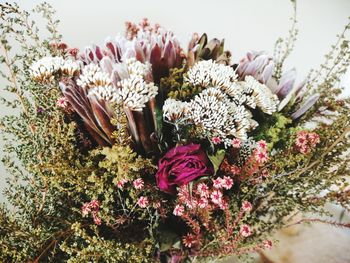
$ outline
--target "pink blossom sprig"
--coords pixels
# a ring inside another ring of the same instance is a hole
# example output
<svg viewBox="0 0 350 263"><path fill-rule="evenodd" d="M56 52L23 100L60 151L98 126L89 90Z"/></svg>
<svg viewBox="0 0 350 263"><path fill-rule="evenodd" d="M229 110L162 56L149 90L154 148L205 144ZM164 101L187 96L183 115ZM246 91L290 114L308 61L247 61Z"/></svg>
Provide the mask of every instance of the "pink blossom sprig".
<svg viewBox="0 0 350 263"><path fill-rule="evenodd" d="M318 134L314 132L309 132L304 130L297 133L297 137L295 143L296 150L303 154L307 154L314 148L315 148L318 143L320 143L320 138Z"/></svg>
<svg viewBox="0 0 350 263"><path fill-rule="evenodd" d="M91 213L95 224L97 225L101 225L102 222L98 215L99 210L100 206L100 204L98 200L93 200L89 202L83 204L82 208L82 212L83 216L86 216L90 214Z"/></svg>

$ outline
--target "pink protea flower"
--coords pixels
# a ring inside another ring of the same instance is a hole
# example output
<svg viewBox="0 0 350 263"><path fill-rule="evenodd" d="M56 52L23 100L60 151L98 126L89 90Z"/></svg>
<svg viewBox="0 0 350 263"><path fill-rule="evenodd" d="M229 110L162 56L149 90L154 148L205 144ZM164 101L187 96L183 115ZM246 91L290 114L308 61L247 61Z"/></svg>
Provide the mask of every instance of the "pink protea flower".
<svg viewBox="0 0 350 263"><path fill-rule="evenodd" d="M140 178L139 178L135 180L134 179L133 184L135 189L139 190L143 188L144 186L144 181Z"/></svg>
<svg viewBox="0 0 350 263"><path fill-rule="evenodd" d="M205 197L201 197L198 201L198 207L202 209L203 209L207 207L209 202L207 198Z"/></svg>
<svg viewBox="0 0 350 263"><path fill-rule="evenodd" d="M183 237L183 242L184 246L190 248L194 246L197 241L197 239L195 235L191 234L187 234L187 235Z"/></svg>
<svg viewBox="0 0 350 263"><path fill-rule="evenodd" d="M220 144L222 140L221 139L220 137L213 137L211 140L215 145Z"/></svg>
<svg viewBox="0 0 350 263"><path fill-rule="evenodd" d="M251 229L247 224L243 224L242 226L241 224L240 231L241 236L246 237L250 237L248 236L252 235L252 233Z"/></svg>
<svg viewBox="0 0 350 263"><path fill-rule="evenodd" d="M260 148L257 148L254 153L254 156L257 162L259 163L263 163L267 161L268 159L268 155L266 151Z"/></svg>
<svg viewBox="0 0 350 263"><path fill-rule="evenodd" d="M197 186L197 191L201 197L208 197L209 195L209 187L204 183L199 183Z"/></svg>
<svg viewBox="0 0 350 263"><path fill-rule="evenodd" d="M263 241L263 245L265 249L271 249L272 247L272 241L268 240L264 240L266 241Z"/></svg>
<svg viewBox="0 0 350 263"><path fill-rule="evenodd" d="M57 99L56 105L60 108L64 109L68 107L68 101L65 97L61 97Z"/></svg>
<svg viewBox="0 0 350 263"><path fill-rule="evenodd" d="M129 181L125 179L122 179L118 181L117 184L116 184L119 189L123 189L124 185Z"/></svg>
<svg viewBox="0 0 350 263"><path fill-rule="evenodd" d="M180 205L176 205L173 211L173 214L176 216L181 216L183 215L185 210L184 207L185 206Z"/></svg>
<svg viewBox="0 0 350 263"><path fill-rule="evenodd" d="M142 208L146 208L149 204L148 198L143 196L142 196L138 199L137 204Z"/></svg>
<svg viewBox="0 0 350 263"><path fill-rule="evenodd" d="M223 179L221 177L217 177L219 178L213 179L213 187L217 189L221 189L222 187Z"/></svg>
<svg viewBox="0 0 350 263"><path fill-rule="evenodd" d="M252 204L248 201L244 201L242 204L242 210L245 212L250 212L252 209Z"/></svg>
<svg viewBox="0 0 350 263"><path fill-rule="evenodd" d="M222 178L222 182L221 184L224 189L228 190L232 188L233 184L233 179L227 176L224 176L223 180Z"/></svg>
<svg viewBox="0 0 350 263"><path fill-rule="evenodd" d="M231 143L232 147L235 148L240 148L241 144L241 140L237 138L236 138L232 140Z"/></svg>
<svg viewBox="0 0 350 263"><path fill-rule="evenodd" d="M223 194L222 193L220 190L214 190L211 195L211 201L215 204L220 205L220 204L222 201Z"/></svg>

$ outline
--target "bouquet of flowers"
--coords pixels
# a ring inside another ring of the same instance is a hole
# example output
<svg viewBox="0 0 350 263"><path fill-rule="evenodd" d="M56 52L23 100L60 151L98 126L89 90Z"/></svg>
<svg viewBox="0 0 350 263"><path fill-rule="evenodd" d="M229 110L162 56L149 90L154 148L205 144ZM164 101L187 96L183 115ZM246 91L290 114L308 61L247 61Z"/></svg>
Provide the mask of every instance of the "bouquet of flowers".
<svg viewBox="0 0 350 263"><path fill-rule="evenodd" d="M0 206L0 259L6 262L199 262L234 255L242 256L270 248L274 241L269 238L273 232L289 224L294 215L299 212L325 213L322 206L327 202L340 203L348 213L350 192L345 176L349 174L348 136L350 119L349 98L339 98L341 91L339 80L350 64L349 23L339 36L320 68L311 72L304 82L295 84L296 70L284 70L284 62L292 50L297 33L295 16L288 36L277 41L273 57L265 52L249 52L241 60L234 60L224 46L224 40L209 39L206 34L194 34L185 49L181 46L174 33L144 19L138 24L127 22L125 35L107 39L103 45L91 45L81 51L62 42L52 8L45 2L30 13L21 9L15 4L1 4L0 42L1 50L0 62L7 71L0 72L5 82L1 99L4 105L14 109L12 114L1 117L1 129L5 143L3 161L10 175L5 192L8 202ZM44 39L32 17L35 12L43 15L48 30ZM339 227L349 227L349 224L317 220ZM297 223L317 221L312 218L305 218Z"/></svg>

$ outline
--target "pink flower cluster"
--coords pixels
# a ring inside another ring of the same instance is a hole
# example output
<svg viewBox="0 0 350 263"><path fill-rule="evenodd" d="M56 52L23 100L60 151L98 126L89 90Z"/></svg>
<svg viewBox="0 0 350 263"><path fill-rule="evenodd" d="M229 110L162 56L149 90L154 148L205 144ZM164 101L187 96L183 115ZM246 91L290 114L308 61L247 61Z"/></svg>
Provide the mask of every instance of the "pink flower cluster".
<svg viewBox="0 0 350 263"><path fill-rule="evenodd" d="M256 161L260 164L264 163L269 160L267 144L264 140L261 140L257 142L257 147L253 152L253 156Z"/></svg>
<svg viewBox="0 0 350 263"><path fill-rule="evenodd" d="M233 139L231 142L231 146L234 148L240 148L241 144L241 140L237 138ZM222 141L223 140L219 137L215 137L211 138L212 143L216 145L220 144Z"/></svg>
<svg viewBox="0 0 350 263"><path fill-rule="evenodd" d="M297 133L297 137L295 143L295 145L298 151L303 154L306 154L310 152L313 147L314 149L319 142L320 142L320 138L318 134L314 132L302 131L301 131Z"/></svg>
<svg viewBox="0 0 350 263"><path fill-rule="evenodd" d="M225 198L223 190L227 190L231 189L234 183L232 178L225 176L223 178L219 177L212 180L212 187L209 187L208 184L202 182L202 183L197 184L196 189L193 190L192 194L189 193L188 185L184 185L179 188L178 195L178 199L179 203L174 207L173 214L177 216L182 216L185 212L185 208L190 210L201 209L212 209L219 208L223 210L228 209L228 203L226 198Z"/></svg>
<svg viewBox="0 0 350 263"><path fill-rule="evenodd" d="M132 183L133 187L137 190L139 190L143 189L145 184L144 183L143 179L139 178L137 179L135 179ZM117 189L118 187L121 191L124 188L125 184L126 184L130 181L126 179L122 179L120 180L116 183Z"/></svg>
<svg viewBox="0 0 350 263"><path fill-rule="evenodd" d="M89 202L83 204L82 208L82 212L83 216L86 216L90 214L91 213L93 217L94 223L97 225L101 225L101 220L98 216L98 215L100 204L98 200L93 200Z"/></svg>

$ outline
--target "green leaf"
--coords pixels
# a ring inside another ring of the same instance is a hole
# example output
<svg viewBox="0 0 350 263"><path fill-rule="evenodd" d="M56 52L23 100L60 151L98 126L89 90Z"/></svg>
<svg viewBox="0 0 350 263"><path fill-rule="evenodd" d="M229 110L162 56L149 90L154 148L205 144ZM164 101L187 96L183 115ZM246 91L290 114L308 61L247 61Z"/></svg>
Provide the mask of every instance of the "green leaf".
<svg viewBox="0 0 350 263"><path fill-rule="evenodd" d="M214 167L214 173L215 175L220 166L225 156L225 152L226 153L224 149L220 149L213 155L211 155L207 154Z"/></svg>

